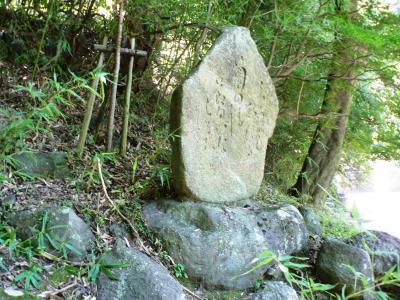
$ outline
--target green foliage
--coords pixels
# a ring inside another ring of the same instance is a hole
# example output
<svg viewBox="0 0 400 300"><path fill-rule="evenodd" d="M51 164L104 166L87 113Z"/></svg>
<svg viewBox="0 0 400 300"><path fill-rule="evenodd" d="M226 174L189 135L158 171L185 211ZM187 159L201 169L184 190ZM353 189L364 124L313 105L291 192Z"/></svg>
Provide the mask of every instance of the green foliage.
<svg viewBox="0 0 400 300"><path fill-rule="evenodd" d="M350 222L349 218L345 216L350 213L344 210L336 212L334 213L328 210L320 210L316 211L320 219L321 224L323 229L323 235L335 238L342 240L346 240L351 238L359 233L363 232L363 231L358 224Z"/></svg>
<svg viewBox="0 0 400 300"><path fill-rule="evenodd" d="M16 253L17 247L18 242L16 236L16 232L15 228L9 226L9 225L2 223L4 224L0 224L0 245L1 245L8 248L8 253L10 258L14 257Z"/></svg>
<svg viewBox="0 0 400 300"><path fill-rule="evenodd" d="M355 283L359 287L358 291L347 294L345 292L345 286L343 287L340 295L336 295L339 300L343 300L356 299L364 295L368 295L374 299L383 300L389 300L396 299L396 295L390 293L384 290L394 286L400 288L400 269L398 265L391 268L382 275L375 278L372 283L364 274L359 272L355 270L352 266L346 265L346 266L354 275L355 279Z"/></svg>
<svg viewBox="0 0 400 300"><path fill-rule="evenodd" d="M134 82L135 99L132 104L130 138L135 145L128 162L119 160L111 153L101 153L101 148L87 154L88 161L79 161L77 189L89 191L99 187L98 162L118 169L127 164L131 175L130 185L115 191L117 206L123 208L141 234L147 235L141 216L141 199L153 196L160 185L166 190L171 186L170 154L169 140L176 137L168 132L168 108L171 92L189 73L204 55L223 27L232 24L248 26L273 79L280 104L280 113L274 134L269 142L266 166L266 183L259 198L268 203L290 203L297 206L310 200L305 198L295 199L282 193L293 185L304 161L317 124L333 117L319 114L332 65L332 57L336 39L340 42L348 40L355 46L362 70L358 81L344 147L344 163L357 165L374 158L400 159L399 130L400 107L398 86L399 70L395 68L399 58L399 17L385 11L377 0L363 2L356 22L350 22L347 15L349 1L251 1L247 0L221 1L140 0L127 2L124 30L127 37L134 36L140 48L152 53L145 63L138 58ZM80 111L84 103L84 93L93 93L104 101L109 82L108 76L113 57L109 56L106 65L92 72L96 58L89 48L106 34L112 36L116 28L116 9L105 1L59 1L37 0L33 1L6 1L0 9L0 28L12 33L12 40L0 39L0 59L28 69L28 79L9 86L20 96L17 105L1 109L10 121L0 132L0 184L13 175L25 176L12 171L12 154L27 148L26 143L37 135L53 139L53 125L62 125L73 138L79 131L79 124L71 110ZM47 217L44 216L35 237L38 246L32 241L19 241L13 228L4 224L0 226L0 244L8 249L10 259L22 255L30 260L49 247L61 252L63 262L74 248L51 233L57 228L47 228ZM327 211L320 211L324 234L340 238L347 238L360 231L345 221L345 213L337 215ZM89 268L84 270L69 265L67 269L73 274L86 274L94 283L100 271L112 269L100 258L93 257ZM311 297L315 291L329 289L308 277L288 278L295 285L302 286L303 293ZM100 225L106 224L112 208L99 215L90 207L83 207L82 211L87 219L95 220ZM290 264L290 259L280 263L282 269L302 273L304 268ZM92 91L87 79L100 78L100 92ZM106 186L114 186L115 176L103 168ZM172 268L177 277L184 275L184 266L174 264ZM160 259L170 261L168 253L163 253ZM94 146L94 136L89 136L90 146ZM338 69L346 70L347 66L341 64ZM264 252L266 261L271 258ZM277 262L276 257L268 263Z"/></svg>
<svg viewBox="0 0 400 300"><path fill-rule="evenodd" d="M334 297L339 300L345 300L354 299L365 294L371 295L374 299L391 300L390 293L385 292L384 289L391 286L396 286L400 287L400 266L394 266L383 275L378 277L371 283L364 274L358 272L351 266L347 266L355 276L355 283L359 287L358 291L350 293L345 292L346 287L344 286L338 295L336 285L320 283L310 275L309 265L304 263L308 258L289 256L277 257L271 250L263 250L259 258L253 260L251 269L243 274L247 274L267 265L276 265L283 274L287 283L294 288L299 291L301 300L316 300L322 295L330 297Z"/></svg>
<svg viewBox="0 0 400 300"><path fill-rule="evenodd" d="M111 269L116 268L125 268L129 266L127 263L117 262L107 262L105 259L107 253L102 254L99 258L97 258L92 254L92 259L90 264L87 269L88 278L92 284L96 284L96 281L100 272L102 272L109 278L113 280L118 280L117 276L111 272Z"/></svg>
<svg viewBox="0 0 400 300"><path fill-rule="evenodd" d="M47 136L51 139L53 133L48 129L61 118L65 117L63 111L71 108L75 106L74 100L82 101L80 93L85 90L92 90L85 78L79 77L70 71L68 80L60 82L58 76L54 73L52 78L47 78L41 83L40 88L31 82L24 85L19 85L15 86L15 90L24 96L24 111L8 108L0 107L0 115L6 116L6 126L0 130L0 183L7 180L5 173L11 173L22 178L31 180L32 178L18 171L10 172L15 164L12 155L17 152L27 150L26 144L26 140L40 134L41 135Z"/></svg>
<svg viewBox="0 0 400 300"><path fill-rule="evenodd" d="M88 191L92 186L100 184L100 180L98 170L99 162L101 166L105 162L112 162L115 158L115 153L103 152L98 153L94 153L93 157L91 158L90 165L84 165L84 169L80 172L81 174L81 181L85 183L85 189ZM102 170L104 180L107 184L108 171L106 169Z"/></svg>
<svg viewBox="0 0 400 300"><path fill-rule="evenodd" d="M24 282L24 290L28 290L32 287L36 288L37 289L41 289L41 287L39 283L42 279L41 275L40 274L43 270L42 266L36 265L32 265L20 273L16 276L14 281L17 283L20 282Z"/></svg>
<svg viewBox="0 0 400 300"><path fill-rule="evenodd" d="M175 277L178 278L187 278L187 274L185 273L185 269L184 265L177 263L178 264L173 264L172 269L172 271Z"/></svg>
<svg viewBox="0 0 400 300"><path fill-rule="evenodd" d="M309 274L307 270L311 267L303 262L309 259L307 258L288 256L278 257L270 250L267 249L262 252L260 256L252 261L251 265L252 265L251 269L243 274L242 275L248 274L262 267L276 265L283 274L288 284L300 292L302 300L312 300L316 299L318 293L325 293L330 296L334 295L330 292L335 286L333 285L320 283L315 281Z"/></svg>
<svg viewBox="0 0 400 300"><path fill-rule="evenodd" d="M97 258L92 251L91 261L87 263L82 262L78 268L68 260L68 252L79 254L81 253L67 241L63 241L52 231L61 228L57 226L48 227L48 214L44 213L39 224L39 229L32 229L35 234L32 238L22 241L17 238L16 233L16 229L4 223L0 224L0 247L8 248L8 256L11 261L19 259L27 259L29 265L23 268L19 274L15 277L14 282L23 284L25 291L32 288L41 289L40 282L45 269L40 263L40 259L43 255L47 258L52 257L53 260L60 262L64 265L64 270L70 274L77 276L87 276L90 282L95 283L101 271L114 281L118 279L111 271L111 269L120 268L124 268L128 266L126 263L118 262L110 262L105 260L106 252ZM60 252L63 256L59 257L50 255L45 251L50 250L49 247ZM0 260L0 269L7 271L8 268L2 257Z"/></svg>

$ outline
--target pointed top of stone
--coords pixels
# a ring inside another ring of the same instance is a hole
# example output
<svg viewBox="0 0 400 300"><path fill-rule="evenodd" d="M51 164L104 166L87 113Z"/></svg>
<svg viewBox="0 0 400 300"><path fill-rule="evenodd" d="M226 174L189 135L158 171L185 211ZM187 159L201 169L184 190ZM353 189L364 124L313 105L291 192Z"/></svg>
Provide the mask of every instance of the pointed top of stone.
<svg viewBox="0 0 400 300"><path fill-rule="evenodd" d="M278 111L278 103L273 84L267 70L248 29L243 27L231 26L225 28L203 60L174 93L171 105L170 120L170 129L173 136L172 143L172 167L175 188L180 198L215 202L232 202L252 197L258 192L263 176L266 147L274 129Z"/></svg>

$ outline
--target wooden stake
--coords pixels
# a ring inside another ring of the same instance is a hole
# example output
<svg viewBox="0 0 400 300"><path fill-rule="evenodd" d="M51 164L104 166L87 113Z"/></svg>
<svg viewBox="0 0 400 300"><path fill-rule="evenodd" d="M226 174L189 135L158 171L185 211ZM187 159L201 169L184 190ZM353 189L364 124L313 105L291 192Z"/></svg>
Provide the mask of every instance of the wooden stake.
<svg viewBox="0 0 400 300"><path fill-rule="evenodd" d="M129 115L130 101L132 85L132 77L134 61L134 57L133 54L130 58L129 64L128 79L126 90L126 96L124 109L123 116L123 122L122 135L120 149L120 155L124 157L125 157L126 153L127 143L127 138L129 123ZM131 44L131 50L135 51L135 40L133 37L130 42Z"/></svg>
<svg viewBox="0 0 400 300"><path fill-rule="evenodd" d="M96 96L95 92L97 91L99 82L99 76L95 75L97 76L93 79L91 87L93 91L90 95L89 99L86 105L85 113L84 118L82 125L81 132L79 138L78 145L79 155L82 156L86 139L91 118L93 109L94 103ZM98 70L99 71L103 64L105 55L103 51L102 53L101 51L96 70ZM103 39L102 45L105 46L107 45L108 38L106 35Z"/></svg>
<svg viewBox="0 0 400 300"><path fill-rule="evenodd" d="M124 4L125 0L120 0L119 15L119 19L117 36L116 41L115 63L114 74L114 79L111 99L111 103L109 119L108 125L107 140L107 151L111 152L112 148L112 144L114 129L114 121L116 102L118 83L119 72L120 66L120 57L121 39L123 26L124 10Z"/></svg>

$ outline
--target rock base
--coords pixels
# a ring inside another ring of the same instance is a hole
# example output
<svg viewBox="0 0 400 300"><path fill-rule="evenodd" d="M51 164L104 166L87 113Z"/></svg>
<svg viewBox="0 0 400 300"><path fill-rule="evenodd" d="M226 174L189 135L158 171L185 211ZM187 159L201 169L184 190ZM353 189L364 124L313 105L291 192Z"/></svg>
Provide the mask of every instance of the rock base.
<svg viewBox="0 0 400 300"><path fill-rule="evenodd" d="M252 287L258 279L267 271L270 266L266 266L248 274L243 275L252 268L251 262L258 258L263 251L268 249L279 256L289 255L300 251L306 246L308 235L302 216L296 208L290 205L273 208L250 207L249 205L235 206L230 206L190 201L180 202L172 200L165 200L145 205L143 214L145 221L150 229L158 234L161 239L166 242L166 248L175 262L183 264L187 273L191 279L199 282L209 289L226 289L237 290Z"/></svg>

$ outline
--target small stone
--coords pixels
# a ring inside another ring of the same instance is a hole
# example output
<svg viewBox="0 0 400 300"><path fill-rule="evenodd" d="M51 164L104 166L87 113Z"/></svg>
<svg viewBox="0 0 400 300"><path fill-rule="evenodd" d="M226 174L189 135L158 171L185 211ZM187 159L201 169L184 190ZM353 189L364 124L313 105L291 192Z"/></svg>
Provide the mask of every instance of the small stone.
<svg viewBox="0 0 400 300"><path fill-rule="evenodd" d="M243 27L231 26L225 29L199 65L173 94L170 115L170 129L172 137L172 162L173 182L178 196L183 199L198 200L209 202L232 202L252 197L258 192L263 177L267 143L273 132L278 112L278 103L273 83L248 29Z"/></svg>
<svg viewBox="0 0 400 300"><path fill-rule="evenodd" d="M102 300L124 300L128 299L143 300L184 300L185 297L183 289L179 282L172 277L165 268L146 255L133 248L127 248L124 244L122 240L117 240L116 244L110 254L105 259L106 262L114 262L127 263L129 267L118 268L114 268L110 270L119 280L113 280L109 278L103 273L99 276L98 283L98 290L97 299Z"/></svg>
<svg viewBox="0 0 400 300"><path fill-rule="evenodd" d="M334 284L338 284L337 289L339 292L345 284L347 293L357 292L366 289L362 285L362 281L351 269L362 274L370 285L373 283L374 277L370 258L367 252L363 250L345 243L341 241L333 239L327 239L324 242L319 253L316 264L317 277L324 283ZM365 294L363 299L373 299L367 294Z"/></svg>
<svg viewBox="0 0 400 300"><path fill-rule="evenodd" d="M299 299L297 295L295 290L291 287L283 282L279 281L266 281L262 290L259 291L250 298L250 300L297 300Z"/></svg>
<svg viewBox="0 0 400 300"><path fill-rule="evenodd" d="M0 300L31 300L40 299L35 296L28 293L20 290L16 290L11 288L5 288L7 289L0 288Z"/></svg>

